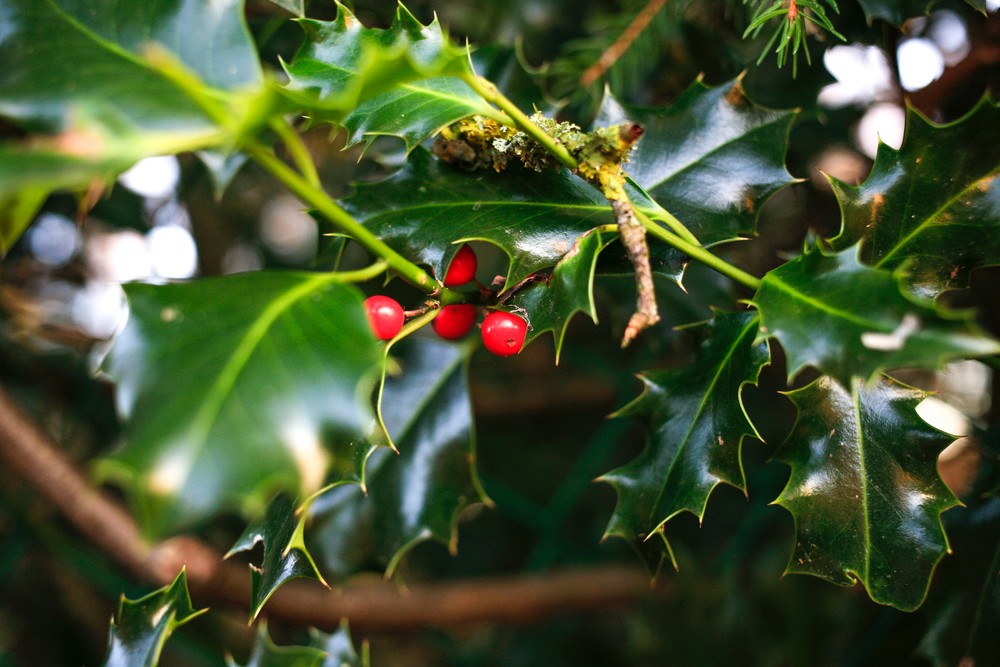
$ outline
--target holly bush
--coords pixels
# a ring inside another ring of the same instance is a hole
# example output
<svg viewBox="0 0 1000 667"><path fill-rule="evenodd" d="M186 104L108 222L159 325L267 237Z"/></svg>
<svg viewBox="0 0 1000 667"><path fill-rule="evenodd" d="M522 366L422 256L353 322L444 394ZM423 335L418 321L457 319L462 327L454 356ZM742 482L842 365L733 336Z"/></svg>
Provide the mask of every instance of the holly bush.
<svg viewBox="0 0 1000 667"><path fill-rule="evenodd" d="M0 664L444 664L995 664L1000 623L997 406L989 400L1000 348L995 289L1000 253L1000 109L989 93L997 78L997 21L984 2L920 2L569 2L562 0L347 5L299 0L0 0L0 270L0 428L3 434ZM894 77L897 46L958 24L966 44L935 83L907 94ZM819 103L832 80L819 61L843 42L890 75L882 90L847 104ZM138 261L166 227L197 245L198 277L140 268L127 275L105 260L114 241L132 240L118 262ZM854 146L853 127L876 104L905 110L905 137L867 157ZM157 156L172 156L180 181L165 194L143 197L125 173ZM84 299L119 280L128 314Z"/></svg>

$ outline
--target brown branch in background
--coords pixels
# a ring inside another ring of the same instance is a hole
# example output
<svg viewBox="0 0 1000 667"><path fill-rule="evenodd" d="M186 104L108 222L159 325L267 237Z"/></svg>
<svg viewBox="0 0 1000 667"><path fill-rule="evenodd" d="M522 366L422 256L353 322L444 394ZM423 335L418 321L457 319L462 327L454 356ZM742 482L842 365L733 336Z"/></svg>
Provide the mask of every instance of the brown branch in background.
<svg viewBox="0 0 1000 667"><path fill-rule="evenodd" d="M630 319L625 331L621 345L624 348L643 330L657 323L660 319L657 306L648 246L644 227L637 219L631 203L628 199L609 199L623 244L635 270L637 290L637 302L636 311Z"/></svg>
<svg viewBox="0 0 1000 667"><path fill-rule="evenodd" d="M584 71L579 80L580 85L586 88L602 77L629 48L648 26L660 9L666 4L666 0L649 0L645 6L622 33L602 54L598 60Z"/></svg>
<svg viewBox="0 0 1000 667"><path fill-rule="evenodd" d="M149 579L152 574L147 565L152 549L142 538L133 518L118 504L89 484L84 477L62 453L48 435L26 415L4 389L0 388L0 455L8 468L24 479L61 512L94 545L111 554L134 575Z"/></svg>
<svg viewBox="0 0 1000 667"><path fill-rule="evenodd" d="M334 630L344 617L359 631L394 630L450 626L474 622L526 622L570 611L601 610L628 605L662 591L651 587L648 574L639 568L608 567L433 584L415 584L404 590L389 582L353 584L332 592L313 582L295 581L279 589L263 610L271 618ZM81 534L137 577L161 587L170 583L182 566L186 567L191 596L198 606L220 603L247 611L250 593L250 576L246 565L222 560L220 553L192 536L179 536L153 546L144 540L133 518L111 497L88 484L83 474L63 455L57 444L0 388L0 461L29 483L73 524Z"/></svg>

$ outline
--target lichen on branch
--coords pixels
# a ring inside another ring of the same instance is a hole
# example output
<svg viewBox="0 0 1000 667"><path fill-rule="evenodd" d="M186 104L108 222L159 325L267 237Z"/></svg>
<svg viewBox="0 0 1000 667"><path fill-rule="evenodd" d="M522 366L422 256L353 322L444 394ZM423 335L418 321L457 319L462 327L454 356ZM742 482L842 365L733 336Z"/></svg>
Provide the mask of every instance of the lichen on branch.
<svg viewBox="0 0 1000 667"><path fill-rule="evenodd" d="M635 271L637 286L637 309L625 331L622 346L626 346L643 330L659 321L644 226L636 218L632 205L625 191L627 176L623 168L634 146L643 133L642 125L630 123L598 128L588 133L573 123L557 121L537 111L530 119L532 123L566 149L576 162L575 173L599 190L610 202L622 240ZM433 147L434 153L441 159L469 171L488 168L501 172L513 160L534 171L562 168L562 163L541 144L526 133L488 118L473 116L454 123L440 132Z"/></svg>

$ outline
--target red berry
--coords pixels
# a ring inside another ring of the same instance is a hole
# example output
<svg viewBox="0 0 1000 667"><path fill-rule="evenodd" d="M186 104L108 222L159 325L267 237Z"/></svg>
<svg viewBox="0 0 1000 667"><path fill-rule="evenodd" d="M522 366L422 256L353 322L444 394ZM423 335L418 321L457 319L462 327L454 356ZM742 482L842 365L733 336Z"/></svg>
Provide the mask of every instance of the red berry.
<svg viewBox="0 0 1000 667"><path fill-rule="evenodd" d="M477 258L473 249L466 244L461 247L455 255L445 274L444 283L445 287L453 287L463 285L471 281L475 278L477 267Z"/></svg>
<svg viewBox="0 0 1000 667"><path fill-rule="evenodd" d="M370 324L376 336L382 340L388 340L394 338L401 330L405 319L403 309L397 301L384 295L374 295L365 300L364 304Z"/></svg>
<svg viewBox="0 0 1000 667"><path fill-rule="evenodd" d="M482 339L485 346L492 353L499 356L510 356L518 353L522 348L526 337L527 327L525 320L518 316L504 311L494 311L487 315L483 322L482 329Z"/></svg>
<svg viewBox="0 0 1000 667"><path fill-rule="evenodd" d="M433 321L432 326L437 335L444 339L455 340L463 337L470 331L476 321L476 308L471 304L452 304L443 306Z"/></svg>

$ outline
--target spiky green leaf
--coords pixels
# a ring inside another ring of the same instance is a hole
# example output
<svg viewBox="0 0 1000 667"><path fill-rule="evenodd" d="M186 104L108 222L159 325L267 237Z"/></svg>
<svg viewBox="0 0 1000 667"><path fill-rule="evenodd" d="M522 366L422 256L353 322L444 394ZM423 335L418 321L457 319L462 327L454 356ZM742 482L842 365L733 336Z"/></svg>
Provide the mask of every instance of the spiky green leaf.
<svg viewBox="0 0 1000 667"><path fill-rule="evenodd" d="M1000 154L982 147L1000 143L1000 106L984 99L974 110L957 122L936 126L913 109L908 109L906 137L899 150L880 143L874 167L865 182L857 187L831 180L843 213L843 231L835 242L845 246L863 239L862 259L871 266L890 270L905 267L908 284L920 294L932 297L947 289L966 286L971 270L1000 263Z"/></svg>
<svg viewBox="0 0 1000 667"><path fill-rule="evenodd" d="M810 365L834 377L843 384L850 385L853 377L872 378L884 369L907 368L939 368L948 360L991 355L1000 351L1000 345L976 326L969 313L950 312L901 291L898 277L889 271L867 267L858 261L856 247L829 256L816 247L766 274L753 300L761 315L761 336L778 340L787 355L789 378Z"/></svg>
<svg viewBox="0 0 1000 667"><path fill-rule="evenodd" d="M252 623L270 597L281 585L295 578L307 578L326 584L304 542L304 526L310 501L297 508L291 496L281 492L269 502L264 515L248 527L226 555L227 559L234 554L252 551L259 543L263 549L262 561L259 566L251 564L252 592L251 596L250 619Z"/></svg>
<svg viewBox="0 0 1000 667"><path fill-rule="evenodd" d="M554 336L557 362L566 331L573 316L578 312L582 312L596 322L597 318L593 295L594 272L599 254L614 237L595 230L582 235L566 255L561 259L547 279L530 285L518 291L510 303L516 312L525 315L530 326L526 340L527 344L545 332L552 331Z"/></svg>
<svg viewBox="0 0 1000 667"><path fill-rule="evenodd" d="M112 621L109 638L109 652L104 663L105 667L153 667L158 664L161 652L166 641L176 629L206 611L208 609L195 610L192 605L187 586L186 574L183 569L170 585L134 601L122 596L116 620Z"/></svg>
<svg viewBox="0 0 1000 667"><path fill-rule="evenodd" d="M381 361L380 348L369 327L359 291L335 274L258 272L170 285L126 285L131 310L127 326L117 338L103 369L117 381L117 406L124 422L125 447L104 465L107 473L123 478L139 502L139 515L152 533L166 533L249 499L261 504L277 487L305 495L332 481L359 481L358 462L370 448L366 437L373 421L366 397Z"/></svg>
<svg viewBox="0 0 1000 667"><path fill-rule="evenodd" d="M642 124L646 130L625 168L639 186L692 230L703 244L711 245L754 233L756 218L762 205L774 192L795 180L785 168L784 159L793 112L769 110L755 105L745 97L740 80L710 89L699 80L666 108L623 107L613 99L607 99L599 123L607 125L626 119Z"/></svg>
<svg viewBox="0 0 1000 667"><path fill-rule="evenodd" d="M907 610L916 609L924 599L935 566L949 548L939 515L959 502L936 473L937 454L954 439L930 427L916 414L915 407L927 394L884 377L868 384L859 379L848 389L826 375L803 388L787 394L799 411L796 427L774 456L791 467L790 480L775 502L792 512L796 523L796 543L786 571L815 575L841 585L863 584L874 601Z"/></svg>
<svg viewBox="0 0 1000 667"><path fill-rule="evenodd" d="M456 548L458 513L470 504L487 501L476 472L476 457L466 374L468 358L476 348L475 344L452 345L428 338L411 337L392 347L401 373L387 379L382 399L382 417L399 453L381 447L371 456L366 477L367 495L355 486L336 487L320 496L313 505L310 541L313 552L333 577L343 577L366 565L377 565L392 570L411 547L430 538Z"/></svg>
<svg viewBox="0 0 1000 667"><path fill-rule="evenodd" d="M457 120L474 114L495 115L495 111L457 77L472 70L466 50L451 43L436 19L425 27L400 4L392 25L386 29L367 29L345 6L338 4L337 18L329 22L307 19L299 21L306 34L306 41L293 60L285 66L289 79L289 89L316 117L343 124L349 131L349 145L380 135L390 135L403 138L409 150L441 128Z"/></svg>
<svg viewBox="0 0 1000 667"><path fill-rule="evenodd" d="M758 324L756 313L720 313L704 327L706 337L694 361L680 369L645 374L641 376L644 386L643 394L616 414L642 418L646 429L646 447L634 461L602 476L618 492L618 502L606 533L639 545L655 571L670 550L662 536L664 524L680 512L687 511L701 518L713 489L721 482L745 490L741 453L743 439L755 433L743 410L741 391L744 385L756 383L760 371L769 361L768 345L756 341ZM658 532L661 542L651 540Z"/></svg>

